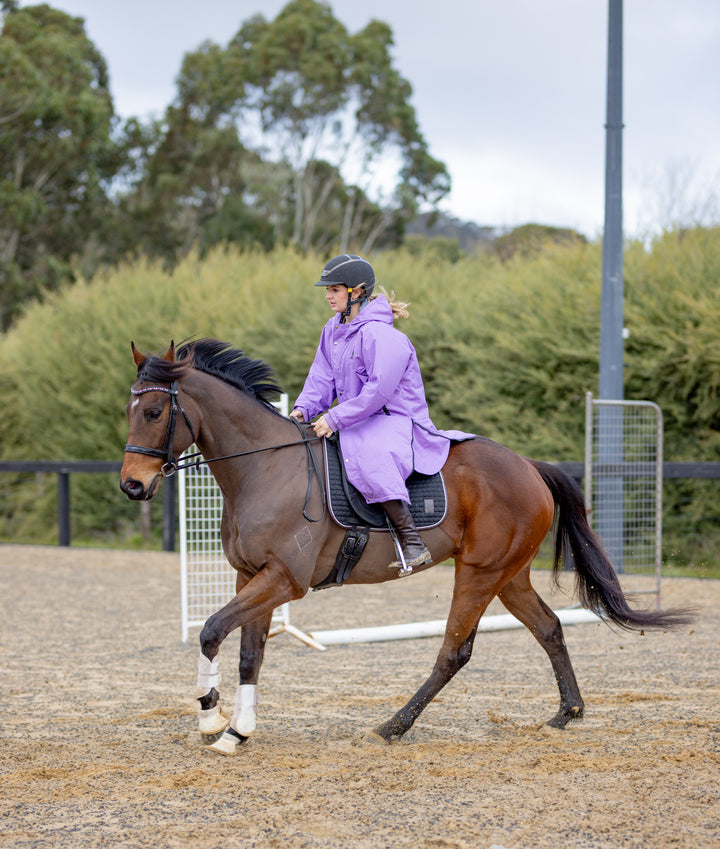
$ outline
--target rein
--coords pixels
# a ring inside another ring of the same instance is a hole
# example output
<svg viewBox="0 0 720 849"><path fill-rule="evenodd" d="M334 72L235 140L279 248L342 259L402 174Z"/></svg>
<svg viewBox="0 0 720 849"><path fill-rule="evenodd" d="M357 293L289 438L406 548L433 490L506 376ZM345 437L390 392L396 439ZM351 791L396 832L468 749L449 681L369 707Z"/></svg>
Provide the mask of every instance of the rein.
<svg viewBox="0 0 720 849"><path fill-rule="evenodd" d="M317 436L309 438L302 436L302 429L296 419L291 419L301 433L300 440L257 448L209 459L200 459L203 453L197 452L187 456L181 462L175 458L172 450L178 410L181 412L192 437L192 443L196 441L194 430L186 412L178 400L177 381L173 381L170 387L152 386L139 389L131 389L131 394L137 396L154 391L162 392L170 396L170 409L166 433L162 449L158 449L130 444L126 444L124 452L141 454L165 460L160 470L164 476L171 477L178 471L220 461L304 444L308 455L308 487L302 514L307 521L314 522L321 521L326 512L326 497L321 475L310 444L325 438ZM317 477L321 492L322 512L320 519L314 519L307 515L307 507L311 496L313 477Z"/></svg>
<svg viewBox="0 0 720 849"><path fill-rule="evenodd" d="M215 462L254 454L303 444L308 445L313 442L321 440L324 437L311 437L284 443L277 444L222 456L209 459L195 459L203 456L201 452L197 452L186 456L183 461L179 461L173 464L173 468L165 476L172 476L175 472L189 468L196 468L202 465L208 465Z"/></svg>

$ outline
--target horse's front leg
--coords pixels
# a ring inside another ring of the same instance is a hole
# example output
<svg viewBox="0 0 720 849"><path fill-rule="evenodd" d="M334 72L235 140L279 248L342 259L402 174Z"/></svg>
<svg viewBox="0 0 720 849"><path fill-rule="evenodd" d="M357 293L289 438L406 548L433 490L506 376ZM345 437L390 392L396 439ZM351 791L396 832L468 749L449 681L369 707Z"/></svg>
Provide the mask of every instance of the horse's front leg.
<svg viewBox="0 0 720 849"><path fill-rule="evenodd" d="M241 686L245 681L243 674L247 676L247 684L255 684L263 656L264 645L273 610L285 602L302 597L305 591L286 566L279 559L270 562L236 593L231 601L207 620L200 634L200 650L196 696L200 703L199 722L201 734L205 737L213 737L223 731L228 725L228 718L221 712L219 704L219 688L220 676L217 657L220 646L227 635L237 627L244 627L241 642L242 654L247 656L247 666L241 658ZM241 699L239 690L236 698L249 704L251 691L243 690Z"/></svg>
<svg viewBox="0 0 720 849"><path fill-rule="evenodd" d="M239 684L236 691L233 714L221 736L217 739L210 742L210 749L221 754L231 755L236 752L238 745L242 744L256 728L258 697L258 681L260 669L264 658L264 652L272 617L272 613L242 627L239 669Z"/></svg>

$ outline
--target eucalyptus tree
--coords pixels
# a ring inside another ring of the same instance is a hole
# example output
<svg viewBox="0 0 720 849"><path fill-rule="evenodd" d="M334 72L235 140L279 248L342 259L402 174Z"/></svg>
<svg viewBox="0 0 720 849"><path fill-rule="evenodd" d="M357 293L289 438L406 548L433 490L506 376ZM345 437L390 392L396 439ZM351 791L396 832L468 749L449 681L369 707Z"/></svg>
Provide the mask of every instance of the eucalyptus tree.
<svg viewBox="0 0 720 849"><path fill-rule="evenodd" d="M145 255L162 260L171 268L194 247L202 254L219 241L271 249L275 240L271 222L247 203L241 166L244 159L257 160L256 155L244 149L233 127L217 125L200 118L185 107L170 106L162 119L145 124L135 118L126 121L118 138L123 164L116 176L116 210L119 230L113 237L115 255Z"/></svg>
<svg viewBox="0 0 720 849"><path fill-rule="evenodd" d="M333 244L368 251L414 216L420 203L436 204L451 188L446 166L431 156L411 103L412 87L393 64L393 35L388 25L374 19L354 35L333 15L330 5L319 0L291 0L271 22L259 14L245 21L225 49L207 43L185 57L179 76L176 108L185 109L198 120L220 127L234 125L244 146L257 152L267 168L247 180L248 196L274 218L277 233L305 249Z"/></svg>
<svg viewBox="0 0 720 849"><path fill-rule="evenodd" d="M112 173L114 148L111 138L113 110L105 61L85 33L83 20L44 5L19 8L12 2L4 2L0 46L0 328L6 329L25 301L41 296L44 289L55 288L72 275L69 264L73 255L83 250L88 235L106 202L103 180Z"/></svg>

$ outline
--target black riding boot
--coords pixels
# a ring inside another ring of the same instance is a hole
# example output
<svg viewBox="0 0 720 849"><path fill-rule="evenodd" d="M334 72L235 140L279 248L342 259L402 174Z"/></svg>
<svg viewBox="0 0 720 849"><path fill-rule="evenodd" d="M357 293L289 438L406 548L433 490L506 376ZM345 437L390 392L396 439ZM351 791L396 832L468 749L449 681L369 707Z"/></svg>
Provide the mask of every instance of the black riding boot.
<svg viewBox="0 0 720 849"><path fill-rule="evenodd" d="M407 567L411 568L428 564L432 561L431 554L421 538L416 528L409 506L402 499L385 502L381 505L385 511L390 521L397 532ZM390 564L388 568L402 568L402 564L399 560Z"/></svg>

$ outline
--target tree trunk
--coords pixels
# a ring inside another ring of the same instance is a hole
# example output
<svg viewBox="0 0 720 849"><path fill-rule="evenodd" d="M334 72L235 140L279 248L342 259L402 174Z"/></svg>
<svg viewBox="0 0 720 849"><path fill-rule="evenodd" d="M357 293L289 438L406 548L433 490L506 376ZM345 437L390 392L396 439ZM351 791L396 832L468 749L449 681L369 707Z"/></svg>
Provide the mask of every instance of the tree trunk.
<svg viewBox="0 0 720 849"><path fill-rule="evenodd" d="M296 172L294 177L295 197L294 223L292 240L297 245L301 245L302 233L303 209L303 183L305 168L300 172Z"/></svg>
<svg viewBox="0 0 720 849"><path fill-rule="evenodd" d="M371 252L377 240L387 228L390 222L390 215L386 213L382 213L378 218L375 224L370 230L366 237L361 251L366 254Z"/></svg>
<svg viewBox="0 0 720 849"><path fill-rule="evenodd" d="M303 246L305 250L309 250L313 243L312 239L317 219L320 211L330 195L336 180L335 175L331 174L324 183L319 193L316 201L312 204L312 184L306 185L307 195L307 212L304 224L305 233Z"/></svg>
<svg viewBox="0 0 720 849"><path fill-rule="evenodd" d="M357 189L352 189L349 193L347 201L345 205L339 250L339 254L347 253L349 245L354 211L357 197Z"/></svg>

